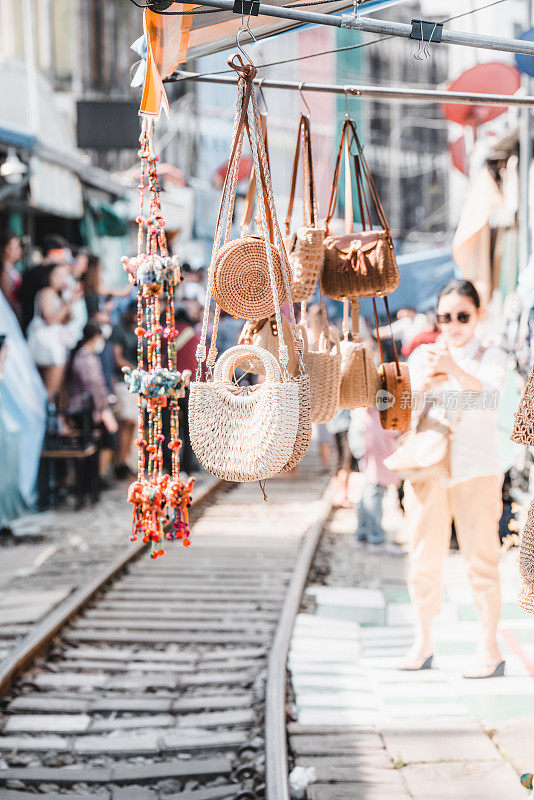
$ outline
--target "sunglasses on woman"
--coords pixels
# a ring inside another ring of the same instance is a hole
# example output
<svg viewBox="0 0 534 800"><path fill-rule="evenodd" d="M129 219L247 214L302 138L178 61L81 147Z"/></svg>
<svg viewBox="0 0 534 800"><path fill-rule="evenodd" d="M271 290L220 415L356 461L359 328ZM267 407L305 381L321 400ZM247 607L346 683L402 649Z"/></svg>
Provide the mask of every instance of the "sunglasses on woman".
<svg viewBox="0 0 534 800"><path fill-rule="evenodd" d="M445 324L449 324L454 321L453 316L449 313L437 314L437 322L442 325ZM469 322L471 315L469 312L459 312L456 316L456 321L461 324L466 324Z"/></svg>

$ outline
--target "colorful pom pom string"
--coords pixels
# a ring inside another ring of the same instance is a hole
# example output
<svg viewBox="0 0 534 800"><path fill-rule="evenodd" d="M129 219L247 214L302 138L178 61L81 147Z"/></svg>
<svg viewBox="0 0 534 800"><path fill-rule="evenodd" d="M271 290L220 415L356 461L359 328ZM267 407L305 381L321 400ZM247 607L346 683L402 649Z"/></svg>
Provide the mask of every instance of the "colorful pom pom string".
<svg viewBox="0 0 534 800"><path fill-rule="evenodd" d="M128 500L133 506L132 541L142 541L151 545L151 557L156 558L164 554L164 540L180 539L185 546L190 545L189 513L194 480L180 481L179 400L184 397L191 375L190 371L178 372L175 341L177 336L174 317L174 296L176 285L181 279L178 258L169 256L165 233L165 221L161 213L160 190L157 169L158 157L150 150L154 132L148 129L154 123L144 121L140 142L141 174L139 188L137 255L133 258L123 257L122 262L129 279L138 288L138 320L135 332L138 338L137 369L123 369L128 390L139 395L138 438L138 478L129 487ZM163 474L163 448L165 440L162 410L165 406L169 410L170 424L168 448L171 454L171 475ZM148 213L145 214L145 196L148 189Z"/></svg>

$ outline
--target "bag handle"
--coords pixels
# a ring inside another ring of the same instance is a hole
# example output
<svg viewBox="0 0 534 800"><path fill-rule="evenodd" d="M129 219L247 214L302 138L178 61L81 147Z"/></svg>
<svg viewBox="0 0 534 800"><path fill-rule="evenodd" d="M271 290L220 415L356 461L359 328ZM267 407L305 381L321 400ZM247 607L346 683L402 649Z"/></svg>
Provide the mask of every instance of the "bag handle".
<svg viewBox="0 0 534 800"><path fill-rule="evenodd" d="M245 200L241 225L242 235L248 230L252 219L256 189L257 180L255 170L251 169L248 188ZM261 113L260 118L262 133L264 141L267 163L270 169L267 129L267 114ZM263 187L264 197L264 202L266 206L267 217L269 236L270 241L273 242L273 225L271 213L264 188ZM261 217L258 211L255 221L259 231L262 231Z"/></svg>
<svg viewBox="0 0 534 800"><path fill-rule="evenodd" d="M344 152L346 157L345 170L345 227L346 233L351 233L353 229L352 178L350 167L347 163L350 155L350 144L354 141L358 152L353 155L353 159L360 213L363 229L372 228L372 223L365 184L367 184L369 195L381 225L390 238L390 229L372 176L363 152L363 148L358 137L356 126L353 120L347 117L343 123L330 196L326 221L327 234L335 211L338 191L341 163Z"/></svg>
<svg viewBox="0 0 534 800"><path fill-rule="evenodd" d="M305 216L305 221L315 228L318 224L318 215L311 140L310 118L302 113L299 122L297 137L293 162L291 184L287 214L285 221L286 237L290 234L299 163L302 143L303 173L303 189ZM306 218L306 207L309 212L308 220Z"/></svg>
<svg viewBox="0 0 534 800"><path fill-rule="evenodd" d="M391 333L391 336L394 353L394 359L396 366L396 371L399 378L401 377L400 366L395 340L393 335L392 324L388 301L386 296L383 297L385 305ZM375 297L372 297L377 338L379 349L381 364L384 364L384 360L381 340L379 330L379 324Z"/></svg>
<svg viewBox="0 0 534 800"><path fill-rule="evenodd" d="M221 381L226 383L231 382L233 373L235 369L240 363L253 361L257 362L261 362L265 370L266 380L270 382L280 381L281 377L280 365L274 356L268 351L261 347L253 345L237 345L225 351L220 357L215 365L214 372L214 380Z"/></svg>
<svg viewBox="0 0 534 800"><path fill-rule="evenodd" d="M344 341L349 341L349 301L350 303L351 333L353 338L356 342L359 337L359 299L350 300L347 298L343 298L343 313L342 330Z"/></svg>

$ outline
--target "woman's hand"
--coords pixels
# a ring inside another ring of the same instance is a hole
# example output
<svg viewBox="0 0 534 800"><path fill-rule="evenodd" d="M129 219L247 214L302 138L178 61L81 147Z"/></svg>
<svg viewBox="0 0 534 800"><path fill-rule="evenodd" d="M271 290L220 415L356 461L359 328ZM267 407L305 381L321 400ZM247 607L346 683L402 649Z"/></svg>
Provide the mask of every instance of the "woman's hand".
<svg viewBox="0 0 534 800"><path fill-rule="evenodd" d="M444 375L448 376L457 374L458 370L458 366L453 359L448 348L433 349L429 348L428 353L428 359L427 361L430 376Z"/></svg>

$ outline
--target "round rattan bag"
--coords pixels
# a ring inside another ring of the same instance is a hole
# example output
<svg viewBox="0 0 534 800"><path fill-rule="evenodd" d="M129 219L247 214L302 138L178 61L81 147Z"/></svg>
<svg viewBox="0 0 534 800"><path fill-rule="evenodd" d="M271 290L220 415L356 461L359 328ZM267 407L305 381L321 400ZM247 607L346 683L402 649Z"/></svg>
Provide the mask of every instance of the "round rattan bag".
<svg viewBox="0 0 534 800"><path fill-rule="evenodd" d="M245 236L238 239L231 240L221 247L215 259L212 294L215 301L223 310L232 316L247 319L262 319L270 316L276 311L268 264L266 243L263 238L254 236ZM282 272L283 267L278 249L271 245L276 284L280 307L287 299Z"/></svg>
<svg viewBox="0 0 534 800"><path fill-rule="evenodd" d="M215 364L213 379L204 382L196 381L190 384L189 414L190 436L193 449L201 464L212 474L229 481L248 482L272 477L282 471L293 455L299 423L299 389L295 381L282 380L280 365L274 357L261 347L238 345L224 352ZM231 380L235 369L241 362L260 359L265 371L265 381L254 387L240 388Z"/></svg>
<svg viewBox="0 0 534 800"><path fill-rule="evenodd" d="M408 367L404 362L381 363L378 372L382 385L377 394L377 406L379 410L382 427L389 430L406 431L410 428L411 418L411 386Z"/></svg>

